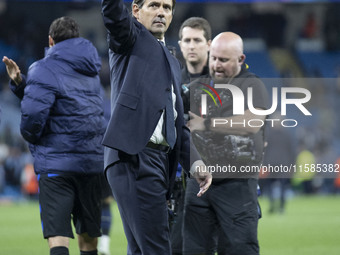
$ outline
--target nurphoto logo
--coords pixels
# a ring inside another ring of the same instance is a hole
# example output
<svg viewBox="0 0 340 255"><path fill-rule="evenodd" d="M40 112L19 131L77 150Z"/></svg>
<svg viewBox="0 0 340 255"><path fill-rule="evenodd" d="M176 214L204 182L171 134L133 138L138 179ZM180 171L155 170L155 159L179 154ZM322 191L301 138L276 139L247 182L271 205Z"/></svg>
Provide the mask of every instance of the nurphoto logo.
<svg viewBox="0 0 340 255"><path fill-rule="evenodd" d="M309 90L304 88L290 87L280 87L280 110L281 116L287 116L287 105L292 105L302 112L303 115L308 116L312 115L304 105L309 102L311 98L311 94ZM273 127L277 121L284 127L295 127L298 125L298 121L294 119L270 119L268 118L264 120L260 119L253 119L236 122L229 121L224 118L213 118L213 126L222 125L240 125L240 127L262 127L265 123L269 123ZM242 90L235 85L227 84L215 84L214 88L208 84L200 83L211 90L216 96L222 106L221 98L215 89L225 89L230 91L233 99L232 103L233 111L233 115L244 115L245 111L245 97ZM272 103L270 109L255 109L253 102L253 88L249 87L247 90L247 104L249 111L255 115L263 116L272 114L277 111L279 104L279 87L272 87ZM206 94L201 94L201 113L204 117L207 115L207 93L212 99L217 107L218 105L216 100L210 91L204 88L201 88ZM288 96L293 94L302 96L298 98L291 98Z"/></svg>

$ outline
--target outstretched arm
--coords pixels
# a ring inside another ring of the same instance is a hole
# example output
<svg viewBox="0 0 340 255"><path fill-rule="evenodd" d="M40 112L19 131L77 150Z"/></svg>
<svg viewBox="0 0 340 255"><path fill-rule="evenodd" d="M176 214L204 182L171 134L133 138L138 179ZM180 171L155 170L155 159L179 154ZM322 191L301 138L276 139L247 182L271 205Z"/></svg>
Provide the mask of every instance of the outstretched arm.
<svg viewBox="0 0 340 255"><path fill-rule="evenodd" d="M126 51L131 48L135 41L135 36L136 34L135 27L133 24L133 19L125 5L123 0L102 0L102 13L104 24L108 32L108 38L109 48L113 51L117 53L122 53Z"/></svg>

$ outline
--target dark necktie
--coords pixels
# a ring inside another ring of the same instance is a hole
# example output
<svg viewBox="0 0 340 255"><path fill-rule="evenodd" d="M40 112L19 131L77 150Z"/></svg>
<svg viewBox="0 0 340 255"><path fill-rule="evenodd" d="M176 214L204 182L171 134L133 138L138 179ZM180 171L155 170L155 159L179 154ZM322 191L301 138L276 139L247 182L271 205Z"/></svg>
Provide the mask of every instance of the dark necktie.
<svg viewBox="0 0 340 255"><path fill-rule="evenodd" d="M172 91L170 90L167 100L165 112L165 130L166 138L167 142L171 148L173 148L175 144L176 140L175 126L174 115L172 97Z"/></svg>
<svg viewBox="0 0 340 255"><path fill-rule="evenodd" d="M167 97L167 99L165 111L164 123L163 126L165 130L162 132L165 134L166 140L170 147L173 148L176 142L175 122L174 118L174 114L172 96L172 91L170 88L168 91L169 93ZM162 46L165 47L164 44L164 42L160 41L159 41Z"/></svg>

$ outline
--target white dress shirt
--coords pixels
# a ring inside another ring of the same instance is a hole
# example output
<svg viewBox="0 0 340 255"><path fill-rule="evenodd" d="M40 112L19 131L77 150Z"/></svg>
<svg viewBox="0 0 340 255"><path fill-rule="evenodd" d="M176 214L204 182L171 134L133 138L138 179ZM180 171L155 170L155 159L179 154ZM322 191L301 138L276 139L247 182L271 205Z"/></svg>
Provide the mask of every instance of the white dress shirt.
<svg viewBox="0 0 340 255"><path fill-rule="evenodd" d="M151 137L150 140L152 143L159 144L168 145L168 142L167 144L166 139L162 133L164 121L164 111L166 110L163 110L163 112L154 131L154 132ZM172 98L174 114L174 120L176 121L177 116L177 112L175 108L176 100L176 94L175 96L173 85L172 86Z"/></svg>

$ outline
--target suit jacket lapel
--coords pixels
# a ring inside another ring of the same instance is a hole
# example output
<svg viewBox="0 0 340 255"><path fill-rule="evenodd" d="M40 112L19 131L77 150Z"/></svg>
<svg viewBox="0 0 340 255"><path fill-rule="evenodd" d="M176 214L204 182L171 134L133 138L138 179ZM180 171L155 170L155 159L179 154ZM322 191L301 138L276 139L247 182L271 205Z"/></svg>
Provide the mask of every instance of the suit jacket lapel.
<svg viewBox="0 0 340 255"><path fill-rule="evenodd" d="M166 56L170 69L174 91L176 95L176 109L179 114L183 111L183 107L181 103L182 102L180 90L181 80L181 76L180 65L178 61L169 51L165 46L162 46L163 50ZM176 125L177 129L181 127L182 123L183 122L179 122L179 118L177 118L176 121ZM178 75L176 77L175 73L176 74ZM179 133L176 134L179 135Z"/></svg>
<svg viewBox="0 0 340 255"><path fill-rule="evenodd" d="M180 82L181 77L180 76L181 72L180 71L180 67L178 62L175 58L169 51L165 46L162 47L167 59L170 68L172 80L173 84L174 82L174 87L177 89L180 85L181 80ZM177 76L173 75L177 73L180 74ZM177 92L176 94L178 95Z"/></svg>

